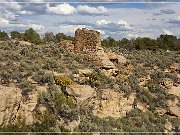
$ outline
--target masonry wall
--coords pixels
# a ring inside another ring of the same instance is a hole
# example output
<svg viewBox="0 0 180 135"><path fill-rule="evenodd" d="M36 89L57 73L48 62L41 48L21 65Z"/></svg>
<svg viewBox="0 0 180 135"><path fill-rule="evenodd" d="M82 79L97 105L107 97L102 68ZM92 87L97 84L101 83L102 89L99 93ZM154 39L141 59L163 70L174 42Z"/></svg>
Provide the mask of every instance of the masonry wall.
<svg viewBox="0 0 180 135"><path fill-rule="evenodd" d="M91 51L96 51L97 47L101 46L100 32L92 30L89 30L85 28L81 29L77 29L75 33L75 41L74 50L80 52L82 51L86 52Z"/></svg>

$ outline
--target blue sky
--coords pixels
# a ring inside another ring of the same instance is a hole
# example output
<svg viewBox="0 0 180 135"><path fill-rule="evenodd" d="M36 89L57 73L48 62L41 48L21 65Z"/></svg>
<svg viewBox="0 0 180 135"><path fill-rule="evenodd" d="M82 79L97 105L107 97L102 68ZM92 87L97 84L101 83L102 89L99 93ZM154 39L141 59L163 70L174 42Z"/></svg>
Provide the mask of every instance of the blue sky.
<svg viewBox="0 0 180 135"><path fill-rule="evenodd" d="M95 29L101 32L102 39L107 37L111 36L117 39L137 37L146 37L157 38L161 34L173 34L180 38L180 0L158 0L119 0L104 0L104 3L97 2L96 0L75 0L67 1L67 0L63 3L58 0L8 0L0 0L0 30L4 30L8 32L15 30L22 32L31 27L35 30L42 35L46 32L53 32L55 33L62 32L68 35L74 35L74 31L78 28L86 27L91 29ZM79 3L67 3L69 2L81 2ZM89 3L91 1L94 3Z"/></svg>

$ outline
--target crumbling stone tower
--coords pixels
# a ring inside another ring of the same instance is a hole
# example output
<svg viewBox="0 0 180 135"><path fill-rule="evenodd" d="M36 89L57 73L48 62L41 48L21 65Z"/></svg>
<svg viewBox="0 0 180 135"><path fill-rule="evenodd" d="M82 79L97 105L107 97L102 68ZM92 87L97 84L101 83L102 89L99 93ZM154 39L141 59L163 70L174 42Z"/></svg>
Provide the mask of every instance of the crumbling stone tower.
<svg viewBox="0 0 180 135"><path fill-rule="evenodd" d="M75 32L75 42L74 49L76 52L80 52L84 51L82 52L96 51L98 46L99 48L101 45L100 32L92 30L86 29L87 28L83 28L81 29L77 29Z"/></svg>

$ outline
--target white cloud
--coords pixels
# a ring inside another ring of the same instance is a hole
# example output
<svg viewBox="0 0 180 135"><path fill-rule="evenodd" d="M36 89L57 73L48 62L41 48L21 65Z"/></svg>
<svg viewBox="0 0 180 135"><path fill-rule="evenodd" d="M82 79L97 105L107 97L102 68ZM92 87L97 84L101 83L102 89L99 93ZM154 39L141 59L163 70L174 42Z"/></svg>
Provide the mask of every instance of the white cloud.
<svg viewBox="0 0 180 135"><path fill-rule="evenodd" d="M107 33L105 31L101 30L95 30L99 32L100 32L101 35L105 35Z"/></svg>
<svg viewBox="0 0 180 135"><path fill-rule="evenodd" d="M107 30L113 32L123 31L127 31L132 30L132 28L126 21L122 20L116 21L118 22L114 21L110 21L102 19L103 20L97 20L96 23L96 27L99 28Z"/></svg>
<svg viewBox="0 0 180 135"><path fill-rule="evenodd" d="M59 26L59 31L56 32L62 32L66 34L74 34L75 30L79 28L84 28L87 26L83 25L63 25Z"/></svg>
<svg viewBox="0 0 180 135"><path fill-rule="evenodd" d="M112 4L114 5L107 4L103 4L103 6L97 6L100 4L59 4L55 3L51 4L18 4L20 3L10 4L4 3L0 5L0 16L1 20L0 27L4 30L10 28L21 31L31 26L26 26L32 22L36 24L40 24L46 26L44 29L47 30L55 32L59 30L66 33L74 33L74 28L82 27L83 26L98 30L103 34L107 35L120 39L124 37L133 37L149 35L149 37L155 38L164 33L169 33L166 31L168 30L170 34L174 34L179 35L180 17L180 9L178 4L168 4L161 6L161 5L147 9L146 7L144 8L133 6L129 8L120 4ZM43 2L48 1L46 0L26 0L24 1L37 2ZM50 14L55 14L64 15L59 18ZM60 24L62 25L62 30L59 29L59 27L54 27ZM162 14L158 16L154 16L153 13L159 13ZM34 26L36 30L37 29L43 29L42 27ZM16 1L14 0L4 0L5 2L10 1ZM108 11L110 16L101 16L103 15L107 15ZM33 14L32 16L24 16L24 15ZM48 0L49 1L59 1L57 0ZM71 8L63 8L67 6ZM173 15L173 11L177 12ZM154 18L156 19L155 21L151 20ZM72 15L69 17L65 15ZM105 0L108 1L114 1L112 0ZM88 0L91 1L96 1L94 0ZM74 20L74 22L70 21ZM90 16L83 16L88 15Z"/></svg>
<svg viewBox="0 0 180 135"><path fill-rule="evenodd" d="M118 1L119 2L125 2L129 0L102 0L102 2L114 2ZM101 2L100 0L85 0L83 1L92 2ZM82 0L77 0L80 1Z"/></svg>
<svg viewBox="0 0 180 135"><path fill-rule="evenodd" d="M4 27L8 29L11 28L16 28L14 29L19 28L25 28L28 26L26 24L16 23L12 24L14 23L10 23L10 21L6 19L0 18L0 27Z"/></svg>
<svg viewBox="0 0 180 135"><path fill-rule="evenodd" d="M101 6L96 7L92 7L85 5L79 5L77 8L78 13L82 14L97 15L108 15L108 11L105 7Z"/></svg>
<svg viewBox="0 0 180 135"><path fill-rule="evenodd" d="M12 2L14 3L10 3L6 4L7 7L11 9L17 10L21 10L22 8L22 6L16 2Z"/></svg>
<svg viewBox="0 0 180 135"><path fill-rule="evenodd" d="M19 16L15 14L10 11L6 10L5 10L3 11L1 12L3 13L0 13L3 18L9 20L14 20Z"/></svg>
<svg viewBox="0 0 180 135"><path fill-rule="evenodd" d="M131 29L130 25L125 21L123 20L119 20L117 23L118 25L123 26L128 29Z"/></svg>
<svg viewBox="0 0 180 135"><path fill-rule="evenodd" d="M34 13L30 11L22 10L24 11L20 11L19 14L26 15L32 15Z"/></svg>
<svg viewBox="0 0 180 135"><path fill-rule="evenodd" d="M97 20L96 24L97 22L97 25L106 25L111 23L111 21L108 21L103 19L101 20Z"/></svg>
<svg viewBox="0 0 180 135"><path fill-rule="evenodd" d="M30 0L30 2L44 2L44 0Z"/></svg>
<svg viewBox="0 0 180 135"><path fill-rule="evenodd" d="M47 12L57 14L65 15L69 15L77 13L81 14L94 15L107 15L109 14L108 10L104 7L103 6L93 7L86 5L80 5L76 7L72 6L71 5L67 3L62 3L64 4L60 4L54 7L50 7L50 5L48 4L46 4L47 10Z"/></svg>
<svg viewBox="0 0 180 135"><path fill-rule="evenodd" d="M37 31L42 31L46 28L44 26L39 24L35 24L31 23L32 24L28 24L27 27L32 28Z"/></svg>
<svg viewBox="0 0 180 135"><path fill-rule="evenodd" d="M15 28L27 28L27 25L26 24L18 23L16 24L10 24L9 28L10 27Z"/></svg>
<svg viewBox="0 0 180 135"><path fill-rule="evenodd" d="M56 33L61 32L67 34L74 35L75 31L79 28L81 28L94 29L92 27L84 25L60 25L58 31L57 29ZM105 35L106 34L105 31L101 30L97 30L97 29L95 30L101 33L101 35Z"/></svg>
<svg viewBox="0 0 180 135"><path fill-rule="evenodd" d="M177 16L168 20L170 21L168 22L173 23L180 23L180 16Z"/></svg>
<svg viewBox="0 0 180 135"><path fill-rule="evenodd" d="M42 25L33 23L26 24L20 23L12 23L8 20L6 19L0 18L0 27L4 27L8 29L11 28L13 29L14 27L14 29L21 28L25 29L30 28L32 28L37 31L42 31L46 28Z"/></svg>
<svg viewBox="0 0 180 135"><path fill-rule="evenodd" d="M9 24L9 20L1 18L0 19L0 25L3 26L8 26Z"/></svg>
<svg viewBox="0 0 180 135"><path fill-rule="evenodd" d="M174 10L170 9L162 9L160 12L163 14L175 14L176 12Z"/></svg>
<svg viewBox="0 0 180 135"><path fill-rule="evenodd" d="M162 30L164 31L164 34L170 35L174 35L173 32L170 31L166 29Z"/></svg>
<svg viewBox="0 0 180 135"><path fill-rule="evenodd" d="M64 15L68 15L75 14L76 13L76 9L72 6L66 3L62 4L60 4L54 7L50 7L50 5L48 4L46 5L47 9L48 12L51 13L59 14Z"/></svg>
<svg viewBox="0 0 180 135"><path fill-rule="evenodd" d="M127 36L127 38L135 38L139 37L139 35L134 33L128 33Z"/></svg>

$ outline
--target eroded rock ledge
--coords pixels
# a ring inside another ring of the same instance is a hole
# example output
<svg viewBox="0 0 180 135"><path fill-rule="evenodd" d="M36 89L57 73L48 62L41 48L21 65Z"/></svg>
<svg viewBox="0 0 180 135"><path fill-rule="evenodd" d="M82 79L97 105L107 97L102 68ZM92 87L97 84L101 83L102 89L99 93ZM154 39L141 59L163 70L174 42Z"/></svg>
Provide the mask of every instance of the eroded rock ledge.
<svg viewBox="0 0 180 135"><path fill-rule="evenodd" d="M41 92L46 91L46 87L42 86L38 86L36 91L32 91L27 97L25 97L21 94L21 90L14 85L8 87L6 86L0 85L0 100L1 98L0 107L0 125L5 125L12 124L12 123L24 121L26 125L31 125L34 121L35 117L34 116L34 111L37 105L38 101L38 93Z"/></svg>

